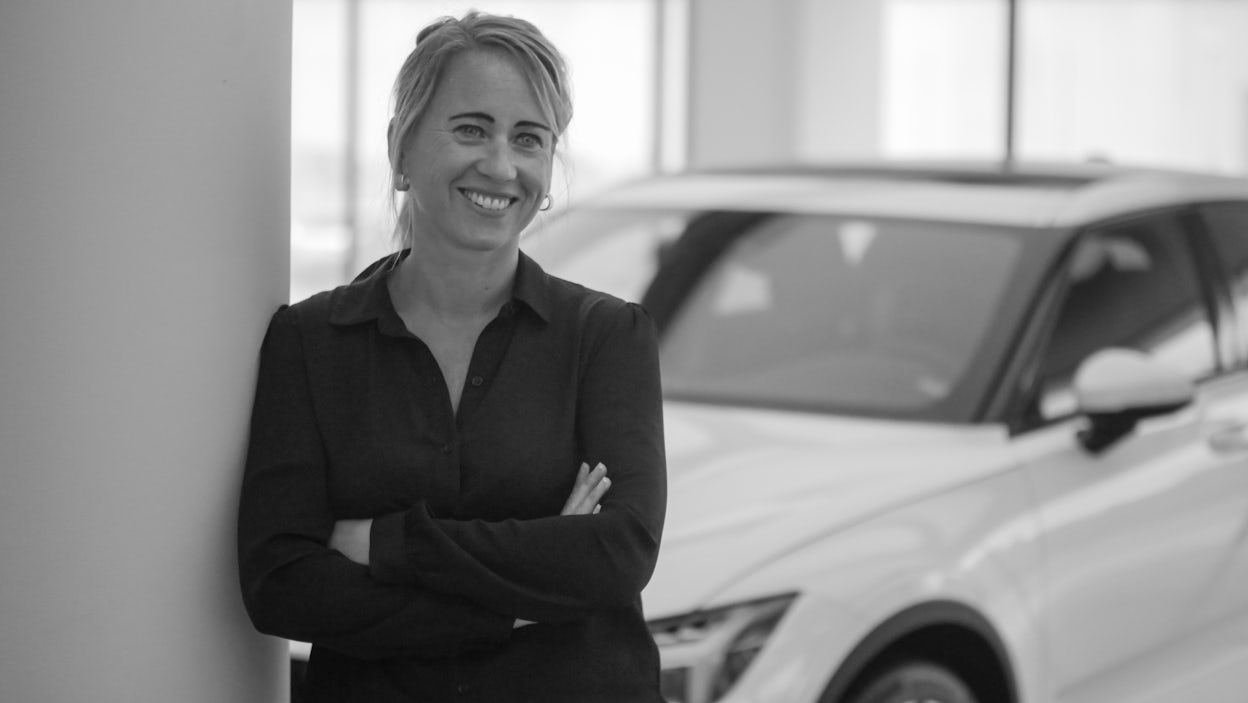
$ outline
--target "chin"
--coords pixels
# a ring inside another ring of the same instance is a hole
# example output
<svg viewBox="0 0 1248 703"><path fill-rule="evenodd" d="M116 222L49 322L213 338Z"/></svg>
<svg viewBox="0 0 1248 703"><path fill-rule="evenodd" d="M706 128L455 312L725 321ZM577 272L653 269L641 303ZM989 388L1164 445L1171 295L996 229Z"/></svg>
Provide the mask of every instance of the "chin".
<svg viewBox="0 0 1248 703"><path fill-rule="evenodd" d="M461 240L467 249L484 253L497 251L515 247L519 240L519 230L512 231L510 227L507 232L475 233Z"/></svg>

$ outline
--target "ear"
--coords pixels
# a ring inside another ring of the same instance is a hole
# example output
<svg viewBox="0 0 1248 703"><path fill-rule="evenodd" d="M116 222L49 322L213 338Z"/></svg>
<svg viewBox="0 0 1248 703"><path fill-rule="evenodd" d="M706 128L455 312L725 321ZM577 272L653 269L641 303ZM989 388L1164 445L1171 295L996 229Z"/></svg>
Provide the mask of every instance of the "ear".
<svg viewBox="0 0 1248 703"><path fill-rule="evenodd" d="M396 190L407 190L400 185L406 180L403 175L402 152L402 146L398 141L398 125L395 119L391 117L387 131L388 157L390 161L392 176L392 187Z"/></svg>
<svg viewBox="0 0 1248 703"><path fill-rule="evenodd" d="M552 192L552 186L554 169L552 164L552 168L548 169L545 180L543 191L544 193L549 194ZM565 181L566 184L566 178Z"/></svg>
<svg viewBox="0 0 1248 703"><path fill-rule="evenodd" d="M391 152L395 151L398 126L394 117L389 120L387 131L387 140L388 148Z"/></svg>

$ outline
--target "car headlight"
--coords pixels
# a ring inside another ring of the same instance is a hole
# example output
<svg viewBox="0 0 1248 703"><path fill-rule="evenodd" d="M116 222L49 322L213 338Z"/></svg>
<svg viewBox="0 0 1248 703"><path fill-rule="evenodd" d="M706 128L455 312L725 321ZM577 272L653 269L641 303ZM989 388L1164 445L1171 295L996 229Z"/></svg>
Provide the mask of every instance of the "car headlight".
<svg viewBox="0 0 1248 703"><path fill-rule="evenodd" d="M650 630L661 652L663 668L661 682L662 694L669 703L708 703L722 698L745 672L759 653L795 598L794 593L650 622Z"/></svg>

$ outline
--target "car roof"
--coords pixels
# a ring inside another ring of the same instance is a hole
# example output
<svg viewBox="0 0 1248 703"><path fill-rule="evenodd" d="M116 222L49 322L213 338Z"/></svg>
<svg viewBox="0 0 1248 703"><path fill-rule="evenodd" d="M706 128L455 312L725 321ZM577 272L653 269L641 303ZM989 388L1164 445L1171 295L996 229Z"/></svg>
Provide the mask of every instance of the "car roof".
<svg viewBox="0 0 1248 703"><path fill-rule="evenodd" d="M780 166L695 171L648 178L618 187L589 200L596 207L752 210L908 218L1042 228L1067 229L1132 213L1198 202L1248 200L1248 179L1172 170L1127 167L1100 163L1076 164L1017 164L1006 167L998 163L954 162L892 162Z"/></svg>

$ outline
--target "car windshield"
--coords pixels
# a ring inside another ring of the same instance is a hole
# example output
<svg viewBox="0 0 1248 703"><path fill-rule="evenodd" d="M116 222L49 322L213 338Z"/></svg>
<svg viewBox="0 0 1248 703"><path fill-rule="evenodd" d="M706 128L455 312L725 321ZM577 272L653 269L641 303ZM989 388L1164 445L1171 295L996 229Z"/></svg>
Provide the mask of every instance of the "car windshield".
<svg viewBox="0 0 1248 703"><path fill-rule="evenodd" d="M557 218L526 238L523 247L551 273L644 305L660 329L664 392L671 399L818 410L867 416L964 422L973 418L1008 328L1013 331L1020 306L1019 270L1027 240L1019 231L981 225L827 215L716 211L698 212L581 209Z"/></svg>

